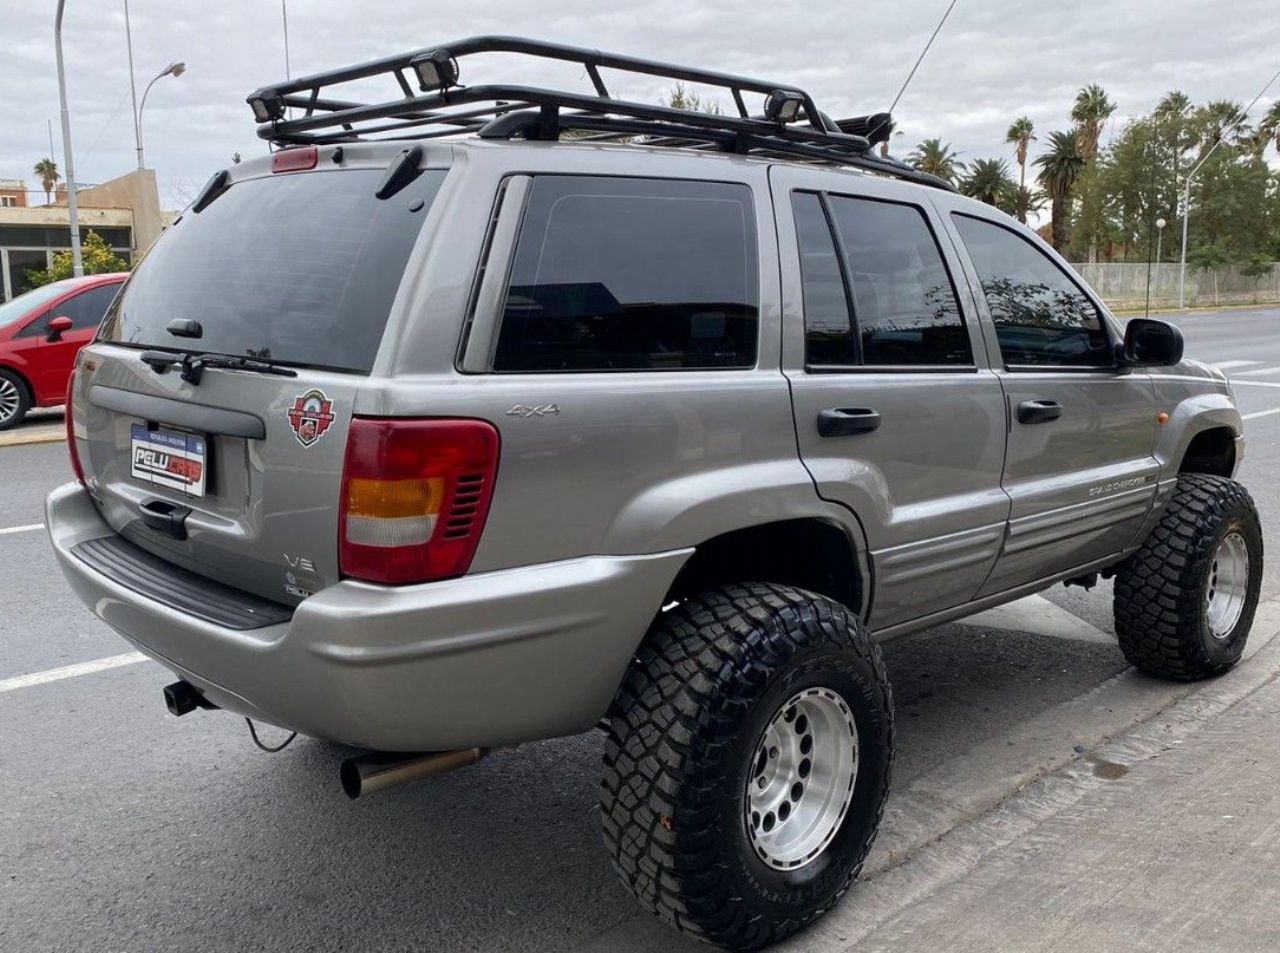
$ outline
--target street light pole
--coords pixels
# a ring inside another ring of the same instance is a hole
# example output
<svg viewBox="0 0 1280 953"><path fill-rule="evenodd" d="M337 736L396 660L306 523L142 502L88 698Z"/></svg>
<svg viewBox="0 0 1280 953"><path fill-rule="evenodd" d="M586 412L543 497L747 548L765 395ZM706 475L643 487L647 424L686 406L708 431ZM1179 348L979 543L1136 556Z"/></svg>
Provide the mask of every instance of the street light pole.
<svg viewBox="0 0 1280 953"><path fill-rule="evenodd" d="M1280 69L1275 74L1242 112L1239 119L1229 127L1223 129L1218 139L1186 176L1182 202L1182 243L1180 263L1179 294L1179 311L1185 307L1185 280L1190 191L1192 179L1209 158L1225 140L1228 133L1243 123L1249 112L1280 76Z"/></svg>
<svg viewBox="0 0 1280 953"><path fill-rule="evenodd" d="M73 264L73 276L83 277L83 265L81 253L77 203L69 116L66 89L62 41L62 25L65 0L58 0L55 24L55 49L57 74L59 90L61 126L64 150L65 179L67 187L71 245Z"/></svg>
<svg viewBox="0 0 1280 953"><path fill-rule="evenodd" d="M143 150L141 134L141 119L147 96L154 83L165 76L172 75L177 78L185 71L185 62L173 62L150 81L144 90L142 100L137 112L138 137L137 142L137 150L139 165L139 169L144 168L143 159Z"/></svg>

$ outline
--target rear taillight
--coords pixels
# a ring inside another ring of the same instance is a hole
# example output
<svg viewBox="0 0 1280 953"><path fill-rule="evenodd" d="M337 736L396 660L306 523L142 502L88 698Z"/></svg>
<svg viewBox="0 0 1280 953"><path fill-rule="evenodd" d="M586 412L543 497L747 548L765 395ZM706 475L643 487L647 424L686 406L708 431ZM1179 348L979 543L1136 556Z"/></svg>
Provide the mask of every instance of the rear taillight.
<svg viewBox="0 0 1280 953"><path fill-rule="evenodd" d="M468 570L484 526L496 473L499 439L496 429L485 421L465 419L390 419L353 417L347 443L340 506L340 568L344 575L372 582L391 583L423 582L462 575Z"/></svg>
<svg viewBox="0 0 1280 953"><path fill-rule="evenodd" d="M75 437L73 413L73 399L75 379L74 369L69 377L64 412L67 445L72 468L77 481L83 485L85 481L83 469L80 461Z"/></svg>

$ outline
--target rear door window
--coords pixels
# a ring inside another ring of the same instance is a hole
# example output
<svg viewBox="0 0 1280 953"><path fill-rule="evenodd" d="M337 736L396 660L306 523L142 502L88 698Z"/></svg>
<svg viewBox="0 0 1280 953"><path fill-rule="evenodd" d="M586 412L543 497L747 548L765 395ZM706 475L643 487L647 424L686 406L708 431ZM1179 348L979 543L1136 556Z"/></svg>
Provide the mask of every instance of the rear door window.
<svg viewBox="0 0 1280 953"><path fill-rule="evenodd" d="M270 359L284 363L369 373L405 268L428 210L446 174L444 170L427 170L386 201L373 195L385 173L379 168L268 176L237 183L198 214L188 211L161 237L138 268L102 328L101 339L137 346L189 349ZM176 317L198 320L204 335L196 342L169 336L164 327Z"/></svg>
<svg viewBox="0 0 1280 953"><path fill-rule="evenodd" d="M494 363L496 371L605 371L751 367L756 363L758 310L758 256L751 191L746 185L690 181L572 176L541 176L533 181L512 263Z"/></svg>
<svg viewBox="0 0 1280 953"><path fill-rule="evenodd" d="M924 366L972 365L972 352L954 289L935 239L922 210L910 204L841 196L830 196L830 209L844 254L863 365L882 366Z"/></svg>

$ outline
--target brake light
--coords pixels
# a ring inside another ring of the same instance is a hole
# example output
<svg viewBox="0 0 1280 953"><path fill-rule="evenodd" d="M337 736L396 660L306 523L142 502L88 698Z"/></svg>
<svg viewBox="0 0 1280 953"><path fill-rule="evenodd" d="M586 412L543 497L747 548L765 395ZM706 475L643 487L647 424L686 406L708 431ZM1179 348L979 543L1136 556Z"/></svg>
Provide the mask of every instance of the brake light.
<svg viewBox="0 0 1280 953"><path fill-rule="evenodd" d="M69 377L64 412L67 445L72 468L77 481L83 485L85 481L84 473L79 457L75 436L73 414L73 399L75 379L74 369Z"/></svg>
<svg viewBox="0 0 1280 953"><path fill-rule="evenodd" d="M496 429L485 421L466 419L394 419L353 417L347 443L340 503L340 568L344 575L372 582L391 583L423 582L463 575L469 568L485 523L497 467L499 439Z"/></svg>
<svg viewBox="0 0 1280 953"><path fill-rule="evenodd" d="M313 145L282 150L273 154L271 166L272 173L303 171L315 168L318 162L318 148Z"/></svg>

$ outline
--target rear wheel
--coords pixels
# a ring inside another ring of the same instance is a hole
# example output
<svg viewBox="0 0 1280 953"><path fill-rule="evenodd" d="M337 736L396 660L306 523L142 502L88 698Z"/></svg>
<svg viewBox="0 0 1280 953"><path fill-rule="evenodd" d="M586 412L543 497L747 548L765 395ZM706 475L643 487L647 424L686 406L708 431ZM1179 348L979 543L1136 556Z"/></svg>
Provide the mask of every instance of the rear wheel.
<svg viewBox="0 0 1280 953"><path fill-rule="evenodd" d="M1263 564L1263 540L1258 514L1248 491L1239 483L1223 477L1187 474L1180 477L1171 502L1143 546L1117 569L1114 593L1115 626L1121 649L1132 664L1151 674L1182 681L1198 680L1225 672L1239 660L1245 646L1259 597Z"/></svg>
<svg viewBox="0 0 1280 953"><path fill-rule="evenodd" d="M0 431L15 426L23 420L30 407L30 396L24 382L16 374L4 369L0 369Z"/></svg>
<svg viewBox="0 0 1280 953"><path fill-rule="evenodd" d="M784 937L817 918L840 898L860 869L876 833L886 796L893 752L891 692L878 649L854 614L828 599L788 587L748 583L712 589L664 614L653 626L625 680L609 717L602 787L602 818L605 842L618 873L644 906L680 929L706 941L737 950L753 950Z"/></svg>

